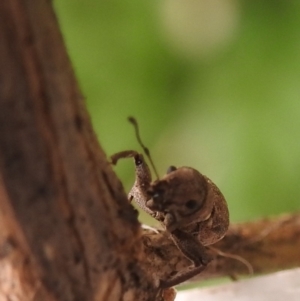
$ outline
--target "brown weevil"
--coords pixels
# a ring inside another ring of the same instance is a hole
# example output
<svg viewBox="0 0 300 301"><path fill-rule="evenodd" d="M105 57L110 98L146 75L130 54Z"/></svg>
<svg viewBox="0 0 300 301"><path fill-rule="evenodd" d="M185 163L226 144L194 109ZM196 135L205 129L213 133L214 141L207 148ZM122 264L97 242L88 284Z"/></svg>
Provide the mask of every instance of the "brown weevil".
<svg viewBox="0 0 300 301"><path fill-rule="evenodd" d="M215 243L224 237L229 225L229 214L227 204L224 197L218 188L210 179L193 168L189 167L183 167L177 168L173 166L169 167L166 174L160 180L153 163L148 149L145 147L140 138L138 126L136 121L133 117L129 117L129 121L133 124L136 132L137 139L149 159L158 180L152 181L151 172L142 154L132 150L124 151L114 154L111 158L112 164L116 164L119 159L132 157L134 159L136 179L134 184L129 193L129 201L135 200L139 207L158 220L163 226L177 247L188 259L192 261L194 268L183 273L171 279L161 280L160 287L165 288L173 286L185 281L203 271L205 267L212 259L208 254L206 247Z"/></svg>

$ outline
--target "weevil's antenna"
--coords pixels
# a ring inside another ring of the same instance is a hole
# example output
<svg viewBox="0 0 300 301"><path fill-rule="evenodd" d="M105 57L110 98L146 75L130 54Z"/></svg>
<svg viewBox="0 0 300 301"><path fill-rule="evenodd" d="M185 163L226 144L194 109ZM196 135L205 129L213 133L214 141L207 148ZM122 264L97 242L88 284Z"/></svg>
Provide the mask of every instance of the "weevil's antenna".
<svg viewBox="0 0 300 301"><path fill-rule="evenodd" d="M159 178L158 173L152 160L149 149L144 145L140 137L139 131L139 127L137 122L135 118L133 117L128 117L128 121L134 126L136 137L138 141L138 142L142 148L144 152L149 160L153 170L157 178L158 180Z"/></svg>

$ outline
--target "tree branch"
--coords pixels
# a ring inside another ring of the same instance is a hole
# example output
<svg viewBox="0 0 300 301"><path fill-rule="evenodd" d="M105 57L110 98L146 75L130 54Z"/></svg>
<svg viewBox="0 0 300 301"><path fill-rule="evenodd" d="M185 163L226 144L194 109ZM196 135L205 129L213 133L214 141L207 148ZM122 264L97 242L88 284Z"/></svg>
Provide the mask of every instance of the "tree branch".
<svg viewBox="0 0 300 301"><path fill-rule="evenodd" d="M98 300L153 300L156 293L151 275L141 268L141 254L142 248L139 225L135 212L128 203L121 184L113 172L97 142L70 64L50 1L44 0L12 0L0 2L0 189L0 299L11 300Z"/></svg>
<svg viewBox="0 0 300 301"><path fill-rule="evenodd" d="M279 217L238 224L231 225L228 232L225 237L211 248L207 247L215 258L202 273L192 280L208 279L227 276L235 278L240 275L249 275L249 269L255 274L268 273L284 269L300 266L300 258L299 254L300 246L300 214L287 214ZM155 271L157 279L167 279L176 272L179 273L191 266L191 262L183 256L170 239L167 238L164 232L151 229L144 229L143 240L144 246L148 261L149 269Z"/></svg>

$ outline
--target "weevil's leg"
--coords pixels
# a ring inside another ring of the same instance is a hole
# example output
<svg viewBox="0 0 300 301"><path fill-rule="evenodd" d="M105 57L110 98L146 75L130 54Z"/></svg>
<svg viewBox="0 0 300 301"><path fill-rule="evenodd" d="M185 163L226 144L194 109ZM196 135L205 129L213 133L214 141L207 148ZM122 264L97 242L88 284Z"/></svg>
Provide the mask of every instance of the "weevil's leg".
<svg viewBox="0 0 300 301"><path fill-rule="evenodd" d="M178 169L174 166L169 166L166 173L168 174Z"/></svg>
<svg viewBox="0 0 300 301"><path fill-rule="evenodd" d="M139 207L152 216L155 217L156 213L149 209L146 205L147 200L150 198L147 192L150 186L151 180L151 173L149 168L143 157L143 155L137 153L134 157L135 167L135 171L136 177L135 182L132 188L129 193L129 199L135 199L135 200Z"/></svg>
<svg viewBox="0 0 300 301"><path fill-rule="evenodd" d="M128 199L130 202L134 199L140 208L155 218L156 213L149 209L146 205L146 203L149 198L147 191L150 185L151 181L151 175L150 170L142 155L135 151L131 150L127 150L115 154L111 156L111 163L116 165L119 159L128 158L133 158L135 163L135 171L136 177L135 182L128 195Z"/></svg>
<svg viewBox="0 0 300 301"><path fill-rule="evenodd" d="M177 247L187 258L193 262L195 267L197 267L201 265L206 265L210 262L212 258L211 257L207 252L206 248L193 236L192 235L177 229L170 233L171 238Z"/></svg>
<svg viewBox="0 0 300 301"><path fill-rule="evenodd" d="M162 289L166 289L175 286L184 282L190 279L199 274L204 270L206 269L206 265L201 265L195 268L179 274L167 280L160 280L160 282L159 287Z"/></svg>
<svg viewBox="0 0 300 301"><path fill-rule="evenodd" d="M137 152L133 150L125 150L127 151L123 151L115 154L110 157L112 165L116 165L119 160L120 159L131 158L139 154L137 153L139 152Z"/></svg>
<svg viewBox="0 0 300 301"><path fill-rule="evenodd" d="M194 268L184 271L167 280L160 280L160 288L165 289L179 284L188 280L202 272L206 267L207 265L212 259L208 254L205 247L195 238L191 235L180 230L177 229L170 233L172 239L177 247L187 258L193 262Z"/></svg>

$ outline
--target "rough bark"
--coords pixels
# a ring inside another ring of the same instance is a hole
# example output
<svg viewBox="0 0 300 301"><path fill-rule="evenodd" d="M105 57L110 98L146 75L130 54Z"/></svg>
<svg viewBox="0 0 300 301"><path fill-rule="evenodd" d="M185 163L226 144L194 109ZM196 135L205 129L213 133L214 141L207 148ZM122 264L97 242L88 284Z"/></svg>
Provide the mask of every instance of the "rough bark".
<svg viewBox="0 0 300 301"><path fill-rule="evenodd" d="M41 0L11 0L0 2L0 222L0 300L66 300L153 300L154 293L152 280L140 267L141 247L139 224L135 212L128 203L121 184L112 171L103 152L97 142L69 61L52 7L51 1Z"/></svg>
<svg viewBox="0 0 300 301"><path fill-rule="evenodd" d="M277 217L267 218L251 222L231 225L225 237L213 246L208 247L214 259L206 268L203 272L193 279L194 281L219 277L226 277L237 278L244 275L255 275L274 272L280 270L292 268L300 266L300 214L288 214ZM156 272L156 277L160 279L167 279L175 272L180 273L191 266L191 262L181 254L171 240L167 239L166 234L162 231L148 229L144 229L143 240L148 261L149 268Z"/></svg>

